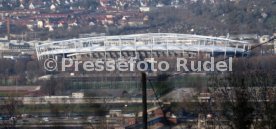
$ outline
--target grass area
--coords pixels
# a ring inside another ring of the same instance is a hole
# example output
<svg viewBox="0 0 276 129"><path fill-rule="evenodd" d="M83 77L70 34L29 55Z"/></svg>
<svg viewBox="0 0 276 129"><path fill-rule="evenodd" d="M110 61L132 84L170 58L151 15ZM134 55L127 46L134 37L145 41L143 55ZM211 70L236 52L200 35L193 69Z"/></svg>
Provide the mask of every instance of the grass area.
<svg viewBox="0 0 276 129"><path fill-rule="evenodd" d="M121 89L139 89L140 87L140 80L131 80L129 81L104 81L100 82L96 81L86 82L81 81L79 82L74 82L70 83L67 87L69 89L75 90L80 89ZM156 82L158 81L152 81L152 84L155 86L159 84L157 83L165 83L169 85L171 87L193 87L197 85L199 84L197 83L207 83L207 79L206 77L194 76L180 76L182 77L172 78L169 79L165 81ZM158 87L162 88L160 85ZM149 86L149 83L148 84Z"/></svg>
<svg viewBox="0 0 276 129"><path fill-rule="evenodd" d="M140 111L142 110L142 106L140 103L139 105L137 104L133 105L129 104L126 108L125 106L121 104L113 105L108 105L90 104L48 104L44 105L24 105L16 108L17 112L21 113L22 114L42 113L48 113L52 114L63 113L70 113L68 112L75 113L79 113L86 114L92 113L94 114L107 112L111 109L119 109L126 112L135 112ZM149 108L154 106L155 105L149 104L148 106Z"/></svg>
<svg viewBox="0 0 276 129"><path fill-rule="evenodd" d="M100 89L98 88L103 89L111 89L109 88L116 89L128 89L139 88L139 84L141 84L137 81L116 81L118 82L112 81L107 81L101 82L96 81L92 82L72 82L69 86L68 84L67 88L72 89Z"/></svg>
<svg viewBox="0 0 276 129"><path fill-rule="evenodd" d="M17 92L10 93L0 92L0 97L23 97L24 95L24 93L19 93L21 92L15 93ZM0 85L0 87L1 87L1 86Z"/></svg>

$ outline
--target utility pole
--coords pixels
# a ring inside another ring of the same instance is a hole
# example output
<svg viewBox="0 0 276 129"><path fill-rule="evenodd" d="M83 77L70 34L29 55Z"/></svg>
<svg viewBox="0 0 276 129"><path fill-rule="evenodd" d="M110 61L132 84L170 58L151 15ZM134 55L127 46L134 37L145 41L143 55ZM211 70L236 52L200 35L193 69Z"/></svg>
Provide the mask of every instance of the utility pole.
<svg viewBox="0 0 276 129"><path fill-rule="evenodd" d="M276 54L276 40L274 39L273 43L274 41L274 54ZM275 35L276 37L276 34Z"/></svg>
<svg viewBox="0 0 276 129"><path fill-rule="evenodd" d="M147 92L146 88L147 90L146 85L147 80L146 77L146 73L144 72L142 72L142 76L141 80L142 86L142 96L143 110L143 129L147 129Z"/></svg>
<svg viewBox="0 0 276 129"><path fill-rule="evenodd" d="M8 15L6 21L6 26L7 30L8 40L10 40L10 15Z"/></svg>

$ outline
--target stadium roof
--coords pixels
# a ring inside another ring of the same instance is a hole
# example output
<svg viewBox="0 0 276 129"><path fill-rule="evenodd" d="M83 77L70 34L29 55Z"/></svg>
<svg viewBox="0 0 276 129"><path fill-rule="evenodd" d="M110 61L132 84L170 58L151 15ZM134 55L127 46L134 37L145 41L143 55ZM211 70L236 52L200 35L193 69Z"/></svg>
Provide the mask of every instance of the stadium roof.
<svg viewBox="0 0 276 129"><path fill-rule="evenodd" d="M84 38L73 39L58 41L52 41L52 42L39 45L36 47L38 58L42 56L49 55L68 54L83 53L106 52L114 52L133 51L137 52L142 51L186 51L199 52L197 51L206 52L245 52L246 46L250 48L250 43L243 41L233 40L225 38L207 36L187 34L165 33L146 33L144 34L123 35L111 36L104 36Z"/></svg>

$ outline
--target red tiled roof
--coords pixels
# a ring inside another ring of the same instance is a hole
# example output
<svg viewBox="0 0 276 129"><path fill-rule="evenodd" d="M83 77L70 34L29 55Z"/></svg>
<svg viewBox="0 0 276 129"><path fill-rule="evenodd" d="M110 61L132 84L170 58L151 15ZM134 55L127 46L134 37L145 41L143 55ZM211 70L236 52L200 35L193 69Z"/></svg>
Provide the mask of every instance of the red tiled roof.
<svg viewBox="0 0 276 129"><path fill-rule="evenodd" d="M37 15L34 15L33 18L66 18L70 15L68 14L41 14Z"/></svg>

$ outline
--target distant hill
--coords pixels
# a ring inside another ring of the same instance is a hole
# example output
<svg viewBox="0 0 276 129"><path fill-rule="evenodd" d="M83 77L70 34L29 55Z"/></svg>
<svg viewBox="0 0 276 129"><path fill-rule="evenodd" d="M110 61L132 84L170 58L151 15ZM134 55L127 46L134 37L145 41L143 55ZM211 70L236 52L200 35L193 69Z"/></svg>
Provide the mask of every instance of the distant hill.
<svg viewBox="0 0 276 129"><path fill-rule="evenodd" d="M149 26L146 27L146 30L141 28L127 29L121 33L133 33L146 31L153 32L165 32L188 33L193 33L207 35L226 35L227 33L234 34L246 33L265 34L272 34L276 32L276 4L275 0L240 0L240 2L238 3L226 1L221 1L217 3L203 3L199 1L195 3L188 3L181 5L177 7L170 6L166 6L162 8L158 8L153 11L149 13L150 19Z"/></svg>

